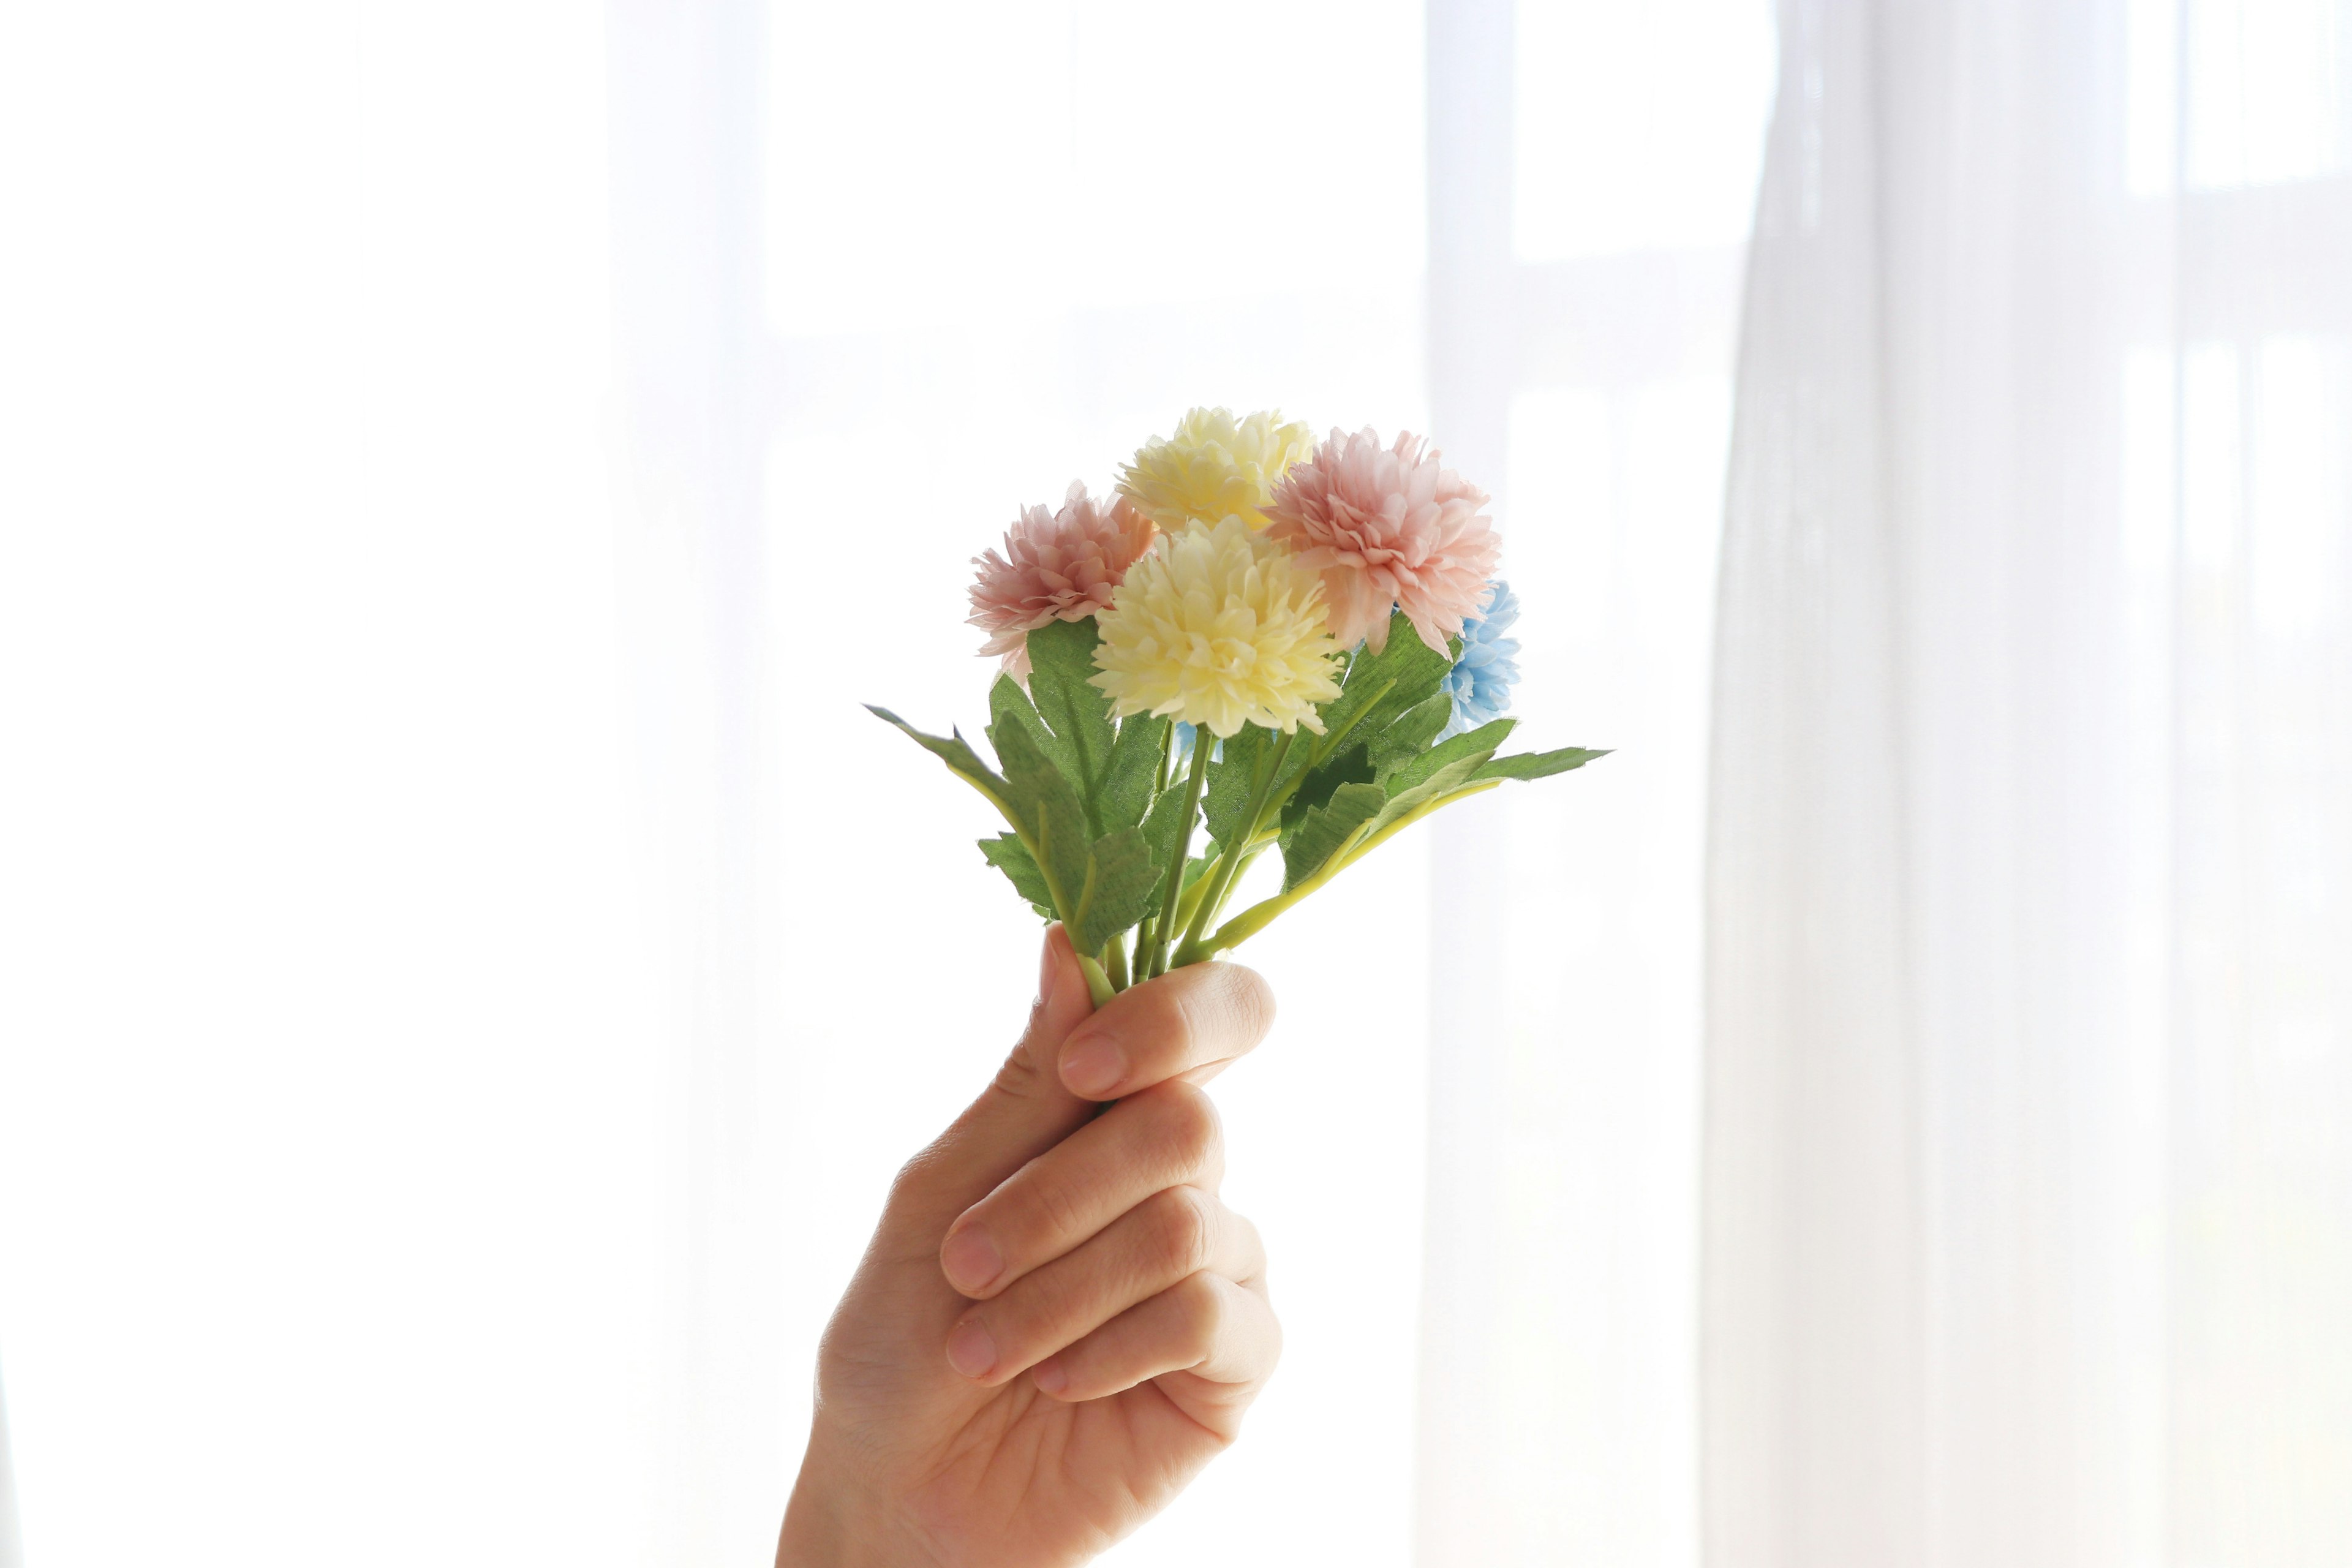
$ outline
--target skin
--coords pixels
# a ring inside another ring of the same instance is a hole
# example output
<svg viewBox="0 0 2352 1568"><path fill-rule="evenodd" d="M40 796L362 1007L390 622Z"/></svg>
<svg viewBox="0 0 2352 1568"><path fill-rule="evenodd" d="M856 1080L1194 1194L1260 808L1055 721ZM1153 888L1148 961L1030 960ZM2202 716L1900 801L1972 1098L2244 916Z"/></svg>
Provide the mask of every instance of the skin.
<svg viewBox="0 0 2352 1568"><path fill-rule="evenodd" d="M1255 972L1224 963L1189 966L1119 994L1096 1013L1066 936L1050 929L1027 1029L987 1090L898 1176L874 1237L823 1339L813 1434L778 1545L779 1568L1048 1568L1087 1562L1156 1513L1238 1435L1243 1415L1272 1372L1281 1348L1257 1233L1217 1197L1223 1160L1216 1117L1201 1086L1263 1038L1275 1016L1271 994Z"/></svg>

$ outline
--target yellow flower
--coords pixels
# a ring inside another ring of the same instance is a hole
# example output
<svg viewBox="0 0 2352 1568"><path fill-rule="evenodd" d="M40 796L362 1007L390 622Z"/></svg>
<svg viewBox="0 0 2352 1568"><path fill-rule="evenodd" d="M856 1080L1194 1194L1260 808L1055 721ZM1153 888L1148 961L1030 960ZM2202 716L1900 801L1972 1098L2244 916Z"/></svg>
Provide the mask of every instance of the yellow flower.
<svg viewBox="0 0 2352 1568"><path fill-rule="evenodd" d="M1156 550L1132 565L1097 620L1100 636L1092 683L1110 695L1120 716L1142 712L1175 717L1227 739L1248 722L1288 732L1302 724L1318 734L1324 730L1314 706L1339 695L1334 661L1341 650L1328 630L1318 577L1295 567L1287 552L1235 515L1165 536Z"/></svg>
<svg viewBox="0 0 2352 1568"><path fill-rule="evenodd" d="M1258 412L1237 422L1229 409L1193 408L1182 417L1171 437L1150 439L1119 475L1118 489L1164 530L1173 532L1189 521L1213 522L1230 515L1242 517L1253 530L1266 526L1263 512L1275 482L1293 464L1314 450L1313 432L1302 422L1283 423L1277 412Z"/></svg>

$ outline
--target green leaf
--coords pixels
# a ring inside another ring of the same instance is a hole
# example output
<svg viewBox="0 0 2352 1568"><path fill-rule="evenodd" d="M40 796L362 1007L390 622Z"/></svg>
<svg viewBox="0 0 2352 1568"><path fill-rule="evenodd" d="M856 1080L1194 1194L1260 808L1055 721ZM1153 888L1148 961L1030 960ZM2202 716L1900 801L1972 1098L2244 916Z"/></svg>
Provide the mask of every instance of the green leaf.
<svg viewBox="0 0 2352 1568"><path fill-rule="evenodd" d="M1097 806L1102 827L1108 831L1140 825L1152 804L1152 790L1171 725L1170 720L1137 713L1119 722L1108 774Z"/></svg>
<svg viewBox="0 0 2352 1568"><path fill-rule="evenodd" d="M1347 745L1361 742L1433 695L1454 663L1452 651L1442 653L1430 649L1401 612L1392 613L1386 646L1380 654L1359 649L1344 677L1341 695L1320 710L1327 733L1345 738L1328 749L1333 756Z"/></svg>
<svg viewBox="0 0 2352 1568"><path fill-rule="evenodd" d="M1286 842L1310 809L1328 803L1337 788L1348 783L1373 783L1376 775L1365 747L1360 744L1343 747L1334 757L1310 771L1285 804L1281 826Z"/></svg>
<svg viewBox="0 0 2352 1568"><path fill-rule="evenodd" d="M1387 646L1379 656L1360 648L1345 676L1341 696L1320 710L1327 731L1308 751L1302 737L1302 753L1318 760L1290 797L1284 813L1285 833L1295 832L1307 811L1328 803L1342 784L1372 781L1423 749L1444 725L1452 705L1438 689L1453 662L1426 647L1400 612L1392 614Z"/></svg>
<svg viewBox="0 0 2352 1568"><path fill-rule="evenodd" d="M1084 809L1074 788L1024 730L1016 724L1003 727L994 734L1016 827L1030 843L1058 911L1066 921L1085 870L1089 843Z"/></svg>
<svg viewBox="0 0 2352 1568"><path fill-rule="evenodd" d="M1495 757L1482 763L1471 775L1475 780L1494 779L1528 780L1548 776L1573 769L1610 753L1606 749L1563 748L1557 751Z"/></svg>
<svg viewBox="0 0 2352 1568"><path fill-rule="evenodd" d="M1060 744L1047 753L1076 790L1097 835L1106 831L1101 806L1116 740L1109 696L1091 683L1099 633L1094 617L1071 622L1053 621L1026 634L1026 647L1031 660L1030 690L1035 709Z"/></svg>
<svg viewBox="0 0 2352 1568"><path fill-rule="evenodd" d="M1474 767L1489 760L1516 727L1517 720L1505 717L1446 740L1393 770L1382 782L1391 795L1416 786L1453 763L1469 758Z"/></svg>
<svg viewBox="0 0 2352 1568"><path fill-rule="evenodd" d="M1153 908L1162 872L1139 828L1129 827L1097 840L1090 848L1073 917L1072 940L1079 952L1098 952L1112 937L1139 923Z"/></svg>
<svg viewBox="0 0 2352 1568"><path fill-rule="evenodd" d="M1004 746L999 731L1008 727L1020 727L1065 775L1075 782L1076 764L1068 746L1046 726L1020 684L1009 675L999 674L989 692L991 721L986 731L1001 757Z"/></svg>
<svg viewBox="0 0 2352 1568"><path fill-rule="evenodd" d="M1359 828L1375 819L1388 805L1388 796L1379 786L1366 783L1349 783L1339 785L1327 804L1315 806L1306 814L1298 828L1284 844L1286 892L1314 875L1349 843Z"/></svg>
<svg viewBox="0 0 2352 1568"><path fill-rule="evenodd" d="M951 738L943 739L917 731L890 710L868 704L868 711L895 727L947 763L950 768L979 789L1011 821L1014 816L1008 782L985 765L958 732L951 732Z"/></svg>
<svg viewBox="0 0 2352 1568"><path fill-rule="evenodd" d="M1425 752L1452 717L1453 698L1442 690L1400 714L1395 721L1369 739L1366 747L1376 777L1384 776Z"/></svg>
<svg viewBox="0 0 2352 1568"><path fill-rule="evenodd" d="M1203 794L1203 818L1212 842L1222 848L1247 828L1244 817L1272 736L1267 730L1247 723L1234 736L1224 741L1216 760L1210 765ZM1216 744L1209 731L1196 731L1195 744Z"/></svg>
<svg viewBox="0 0 2352 1568"><path fill-rule="evenodd" d="M1155 862L1164 865L1174 852L1174 845L1183 826L1184 788L1181 780L1177 780L1159 797L1141 827Z"/></svg>
<svg viewBox="0 0 2352 1568"><path fill-rule="evenodd" d="M1008 833L977 841L983 857L1005 874L1023 899L1045 920L1053 920L1051 895L1033 857L1014 834Z"/></svg>

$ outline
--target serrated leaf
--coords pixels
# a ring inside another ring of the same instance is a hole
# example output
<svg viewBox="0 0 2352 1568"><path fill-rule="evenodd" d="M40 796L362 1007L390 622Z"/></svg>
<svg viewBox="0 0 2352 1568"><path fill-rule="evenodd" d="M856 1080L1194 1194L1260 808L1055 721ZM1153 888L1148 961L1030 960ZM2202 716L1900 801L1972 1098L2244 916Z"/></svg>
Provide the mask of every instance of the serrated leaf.
<svg viewBox="0 0 2352 1568"><path fill-rule="evenodd" d="M1468 759L1474 767L1490 759L1518 722L1516 719L1503 718L1444 741L1397 768L1381 781L1391 795L1414 787L1451 764Z"/></svg>
<svg viewBox="0 0 2352 1568"><path fill-rule="evenodd" d="M1170 720L1139 713L1120 721L1097 812L1106 831L1140 825L1152 804L1152 792L1171 725Z"/></svg>
<svg viewBox="0 0 2352 1568"><path fill-rule="evenodd" d="M1338 756L1309 773L1286 804L1282 818L1283 841L1286 847L1310 809L1328 804L1338 787L1349 783L1374 784L1376 775L1365 747L1347 746Z"/></svg>
<svg viewBox="0 0 2352 1568"><path fill-rule="evenodd" d="M1097 836L1108 830L1101 810L1116 739L1109 696L1090 682L1097 670L1093 657L1100 637L1096 621L1090 616L1073 622L1054 621L1025 635L1031 665L1030 691L1036 710L1059 742L1059 750L1047 752L1076 790Z"/></svg>
<svg viewBox="0 0 2352 1568"><path fill-rule="evenodd" d="M949 767L981 790L1008 818L1013 813L1007 780L987 767L959 733L952 731L950 738L943 739L916 730L890 710L868 704L867 710L895 727L947 763Z"/></svg>
<svg viewBox="0 0 2352 1568"><path fill-rule="evenodd" d="M1407 710L1367 742L1367 750L1376 778L1389 774L1425 752L1452 717L1453 702L1451 695L1442 690Z"/></svg>
<svg viewBox="0 0 2352 1568"><path fill-rule="evenodd" d="M1286 892L1318 872L1343 847L1360 826L1377 817L1389 802L1385 792L1374 784L1349 783L1338 785L1328 803L1308 810L1297 831L1284 843Z"/></svg>
<svg viewBox="0 0 2352 1568"><path fill-rule="evenodd" d="M1429 649L1401 611L1392 613L1386 646L1377 656L1367 648L1358 650L1343 678L1341 696L1325 706L1320 713L1328 733L1345 736L1339 746L1361 742L1433 695L1453 665L1453 655Z"/></svg>
<svg viewBox="0 0 2352 1568"><path fill-rule="evenodd" d="M1610 753L1606 749L1563 748L1550 752L1494 757L1481 764L1471 776L1475 780L1495 779L1528 780L1548 776L1573 769Z"/></svg>
<svg viewBox="0 0 2352 1568"><path fill-rule="evenodd" d="M1164 865L1173 853L1175 842L1183 826L1184 790L1179 780L1160 795L1141 826L1155 862Z"/></svg>
<svg viewBox="0 0 2352 1568"><path fill-rule="evenodd" d="M1365 837L1372 836L1435 798L1454 792L1475 781L1472 775L1485 759L1474 754L1445 763L1409 786L1398 790L1392 779L1385 805L1370 823Z"/></svg>
<svg viewBox="0 0 2352 1568"><path fill-rule="evenodd" d="M1072 940L1079 952L1098 952L1110 938L1139 923L1153 909L1162 873L1139 829L1131 826L1097 841L1089 850L1086 872L1075 898Z"/></svg>
<svg viewBox="0 0 2352 1568"><path fill-rule="evenodd" d="M1055 906L1066 919L1084 871L1089 843L1083 807L1073 786L1023 728L1012 724L994 735L1016 824L1033 847L1048 888L1055 893Z"/></svg>
<svg viewBox="0 0 2352 1568"><path fill-rule="evenodd" d="M1052 920L1051 895L1034 860L1014 834L1008 833L977 841L983 857L1005 874L1018 893L1044 919Z"/></svg>
<svg viewBox="0 0 2352 1568"><path fill-rule="evenodd" d="M1065 776L1075 779L1076 762L1067 743L1051 731L1019 683L1009 675L999 674L989 691L991 721L986 731L1001 757L1004 746L998 731L1011 725L1023 729Z"/></svg>

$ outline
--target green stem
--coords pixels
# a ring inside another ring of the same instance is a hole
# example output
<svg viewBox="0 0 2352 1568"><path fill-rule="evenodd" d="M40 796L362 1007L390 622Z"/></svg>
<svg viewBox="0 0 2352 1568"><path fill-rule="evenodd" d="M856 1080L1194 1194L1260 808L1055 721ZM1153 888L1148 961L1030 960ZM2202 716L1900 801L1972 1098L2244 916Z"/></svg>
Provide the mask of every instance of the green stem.
<svg viewBox="0 0 2352 1568"><path fill-rule="evenodd" d="M1489 779L1432 799L1360 842L1344 846L1316 874L1290 889L1252 906L1227 922L1197 949L1200 957L1235 947L1292 907L1329 882L1339 873L1411 825L1447 805L1498 786L1504 780Z"/></svg>
<svg viewBox="0 0 2352 1568"><path fill-rule="evenodd" d="M1104 951L1103 964L1113 992L1119 992L1129 988L1129 982L1126 942L1124 932L1114 934L1107 943Z"/></svg>
<svg viewBox="0 0 2352 1568"><path fill-rule="evenodd" d="M1178 952L1178 963L1185 962L1183 955L1196 949L1205 927L1222 907L1248 857L1245 847L1254 842L1262 826L1271 794L1297 734L1295 729L1284 733L1268 759L1263 777L1258 779L1244 819L1247 825L1234 846L1222 855L1213 873L1216 879L1200 902L1187 927Z"/></svg>
<svg viewBox="0 0 2352 1568"><path fill-rule="evenodd" d="M1204 928L1213 924L1222 917L1223 910L1231 896L1264 848L1272 839L1268 837L1253 843L1241 858L1234 876L1216 907L1209 910L1202 923Z"/></svg>
<svg viewBox="0 0 2352 1568"><path fill-rule="evenodd" d="M1152 942L1150 963L1143 978L1154 978L1166 971L1168 950L1176 927L1177 915L1183 890L1183 875L1188 860L1194 819L1197 816L1213 744L1207 732L1196 731L1192 764L1187 773L1184 805L1166 877L1166 889L1158 926Z"/></svg>
<svg viewBox="0 0 2352 1568"><path fill-rule="evenodd" d="M1189 924L1205 892L1209 882L1219 862L1213 860L1201 875L1190 881L1176 914L1179 928Z"/></svg>
<svg viewBox="0 0 2352 1568"><path fill-rule="evenodd" d="M1076 956L1087 983L1093 1005L1097 1009L1108 1003L1116 994L1103 968L1092 955L1080 953Z"/></svg>

